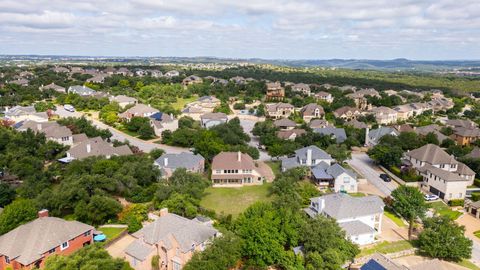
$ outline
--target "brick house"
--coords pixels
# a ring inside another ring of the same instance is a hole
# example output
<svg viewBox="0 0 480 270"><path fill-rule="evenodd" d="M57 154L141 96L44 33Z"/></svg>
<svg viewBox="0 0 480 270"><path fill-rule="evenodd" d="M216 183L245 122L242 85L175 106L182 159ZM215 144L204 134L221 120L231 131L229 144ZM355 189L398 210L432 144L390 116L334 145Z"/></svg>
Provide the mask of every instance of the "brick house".
<svg viewBox="0 0 480 270"><path fill-rule="evenodd" d="M44 266L45 259L52 255L58 254L65 255L69 255L85 246L93 243L93 227L89 225L76 221L68 221L58 218L48 216L48 210L43 210L39 212L39 218L18 227L0 237L0 270L13 269L11 270L40 268Z"/></svg>
<svg viewBox="0 0 480 270"><path fill-rule="evenodd" d="M266 89L267 87L266 94L266 99L269 100L283 100L283 99L285 96L285 89L282 87L280 82L271 82L266 84Z"/></svg>

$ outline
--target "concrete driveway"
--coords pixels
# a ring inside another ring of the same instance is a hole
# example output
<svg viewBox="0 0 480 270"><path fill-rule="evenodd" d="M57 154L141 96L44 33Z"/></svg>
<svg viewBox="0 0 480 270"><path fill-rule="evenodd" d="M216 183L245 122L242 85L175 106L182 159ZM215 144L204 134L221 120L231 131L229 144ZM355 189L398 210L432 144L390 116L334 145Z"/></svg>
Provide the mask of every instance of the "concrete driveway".
<svg viewBox="0 0 480 270"><path fill-rule="evenodd" d="M398 187L397 183L393 181L389 182L385 182L379 177L382 172L374 163L372 159L370 159L366 153L352 153L352 159L347 161L348 164L360 174L364 176L368 182L372 184L385 196L390 196L391 192Z"/></svg>
<svg viewBox="0 0 480 270"><path fill-rule="evenodd" d="M257 121L245 119L240 119L240 124L242 127L245 133L249 135L251 140L250 139L249 145L253 147L258 148L259 144L259 138L255 136L251 133L256 122ZM271 160L271 156L269 156L267 152L264 150L259 149L260 155L259 160L263 161L267 161Z"/></svg>
<svg viewBox="0 0 480 270"><path fill-rule="evenodd" d="M480 219L478 219L467 213L465 213L457 219L456 222L461 225L465 226L465 236L466 236L473 241L472 256L471 260L475 265L480 266L480 239L474 235L474 232L480 230Z"/></svg>
<svg viewBox="0 0 480 270"><path fill-rule="evenodd" d="M123 252L135 239L134 237L128 234L127 234L110 246L106 248L107 251L112 257L117 258L124 258L124 252Z"/></svg>

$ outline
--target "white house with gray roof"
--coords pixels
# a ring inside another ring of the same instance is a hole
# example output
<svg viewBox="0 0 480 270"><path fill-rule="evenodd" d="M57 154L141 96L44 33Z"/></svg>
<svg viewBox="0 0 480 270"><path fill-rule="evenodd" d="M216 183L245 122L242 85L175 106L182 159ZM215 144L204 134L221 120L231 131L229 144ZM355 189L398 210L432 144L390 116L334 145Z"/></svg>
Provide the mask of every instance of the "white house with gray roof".
<svg viewBox="0 0 480 270"><path fill-rule="evenodd" d="M342 193L335 193L309 199L311 205L303 210L312 218L318 215L323 215L335 219L341 228L345 231L348 238L353 242L359 245L367 245L375 242L375 236L381 233L381 227L384 205L382 199L377 196L355 197Z"/></svg>
<svg viewBox="0 0 480 270"><path fill-rule="evenodd" d="M96 92L96 91L84 85L83 86L79 85L74 85L76 86L70 86L67 91L69 93L77 94L81 96L93 96Z"/></svg>
<svg viewBox="0 0 480 270"><path fill-rule="evenodd" d="M286 158L282 160L282 171L284 172L292 168L303 166L309 167L313 167L323 162L327 164L327 165L331 165L335 160L327 153L323 150L314 145L302 148L295 151L295 156L293 157Z"/></svg>
<svg viewBox="0 0 480 270"><path fill-rule="evenodd" d="M14 121L16 123L29 120L39 122L47 122L49 118L47 113L45 112L37 112L34 107L35 106L15 106L11 108L6 108L5 111L4 117L8 120Z"/></svg>
<svg viewBox="0 0 480 270"><path fill-rule="evenodd" d="M176 154L164 154L155 160L154 164L159 167L162 173L162 177L169 178L177 168L185 168L187 171L197 173L204 173L205 159L199 154L194 154L186 152Z"/></svg>
<svg viewBox="0 0 480 270"><path fill-rule="evenodd" d="M168 209L162 209L158 219L131 235L136 239L124 250L125 258L134 269L139 270L150 270L152 259L155 255L159 255L159 265L165 270L180 270L191 258L194 252L202 252L214 237L220 236L220 233L214 228L201 222L196 219L192 220L168 212Z"/></svg>
<svg viewBox="0 0 480 270"><path fill-rule="evenodd" d="M332 188L336 192L346 192L353 193L358 191L358 187L357 176L353 171L346 169L337 163L330 166L322 161L321 163L312 168L312 179L322 188Z"/></svg>

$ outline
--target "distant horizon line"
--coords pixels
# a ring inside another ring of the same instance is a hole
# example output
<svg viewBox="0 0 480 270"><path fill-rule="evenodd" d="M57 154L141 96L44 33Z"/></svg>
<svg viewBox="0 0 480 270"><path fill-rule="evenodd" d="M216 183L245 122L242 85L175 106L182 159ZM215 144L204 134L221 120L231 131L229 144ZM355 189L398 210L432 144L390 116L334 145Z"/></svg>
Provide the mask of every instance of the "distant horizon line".
<svg viewBox="0 0 480 270"><path fill-rule="evenodd" d="M457 62L461 61L466 62L471 62L480 61L480 59L439 59L433 60L415 59L411 59L402 57L387 59L379 59L357 58L290 58L292 59L284 58L272 58L250 57L232 57L210 56L145 56L131 55L127 56L115 55L110 56L106 55L96 55L52 54L0 54L0 57L20 57L24 56L41 57L62 57L85 58L175 58L184 59L188 58L192 59L207 58L211 59L228 60L238 60L242 61L255 60L278 61L330 61L334 60L349 61L397 61L404 60L402 61L421 62L437 62L446 61Z"/></svg>

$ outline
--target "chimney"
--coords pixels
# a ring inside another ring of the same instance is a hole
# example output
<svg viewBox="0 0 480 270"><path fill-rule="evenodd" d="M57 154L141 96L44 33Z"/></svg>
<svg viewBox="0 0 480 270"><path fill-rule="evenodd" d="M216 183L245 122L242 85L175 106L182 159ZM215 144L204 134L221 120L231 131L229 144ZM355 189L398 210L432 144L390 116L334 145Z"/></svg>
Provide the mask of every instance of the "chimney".
<svg viewBox="0 0 480 270"><path fill-rule="evenodd" d="M325 200L323 198L319 197L318 197L316 202L317 204L317 209L314 209L318 212L316 213L322 213L325 207Z"/></svg>
<svg viewBox="0 0 480 270"><path fill-rule="evenodd" d="M309 148L307 150L307 157L306 164L307 166L311 166L312 164L312 150L313 149Z"/></svg>
<svg viewBox="0 0 480 270"><path fill-rule="evenodd" d="M237 153L237 158L238 162L241 162L241 156L242 154L239 150Z"/></svg>
<svg viewBox="0 0 480 270"><path fill-rule="evenodd" d="M164 158L164 166L168 166L168 158Z"/></svg>
<svg viewBox="0 0 480 270"><path fill-rule="evenodd" d="M365 146L368 146L369 144L369 127L366 128L365 141Z"/></svg>
<svg viewBox="0 0 480 270"><path fill-rule="evenodd" d="M38 217L40 218L45 217L49 217L49 211L47 209L43 209L38 212Z"/></svg>
<svg viewBox="0 0 480 270"><path fill-rule="evenodd" d="M87 153L90 153L91 151L91 145L89 142L86 146Z"/></svg>
<svg viewBox="0 0 480 270"><path fill-rule="evenodd" d="M37 131L41 131L42 129L42 124L41 123L37 123Z"/></svg>
<svg viewBox="0 0 480 270"><path fill-rule="evenodd" d="M160 208L159 215L160 217L164 217L164 216L168 215L169 211L168 213L168 208L162 208L161 210Z"/></svg>

